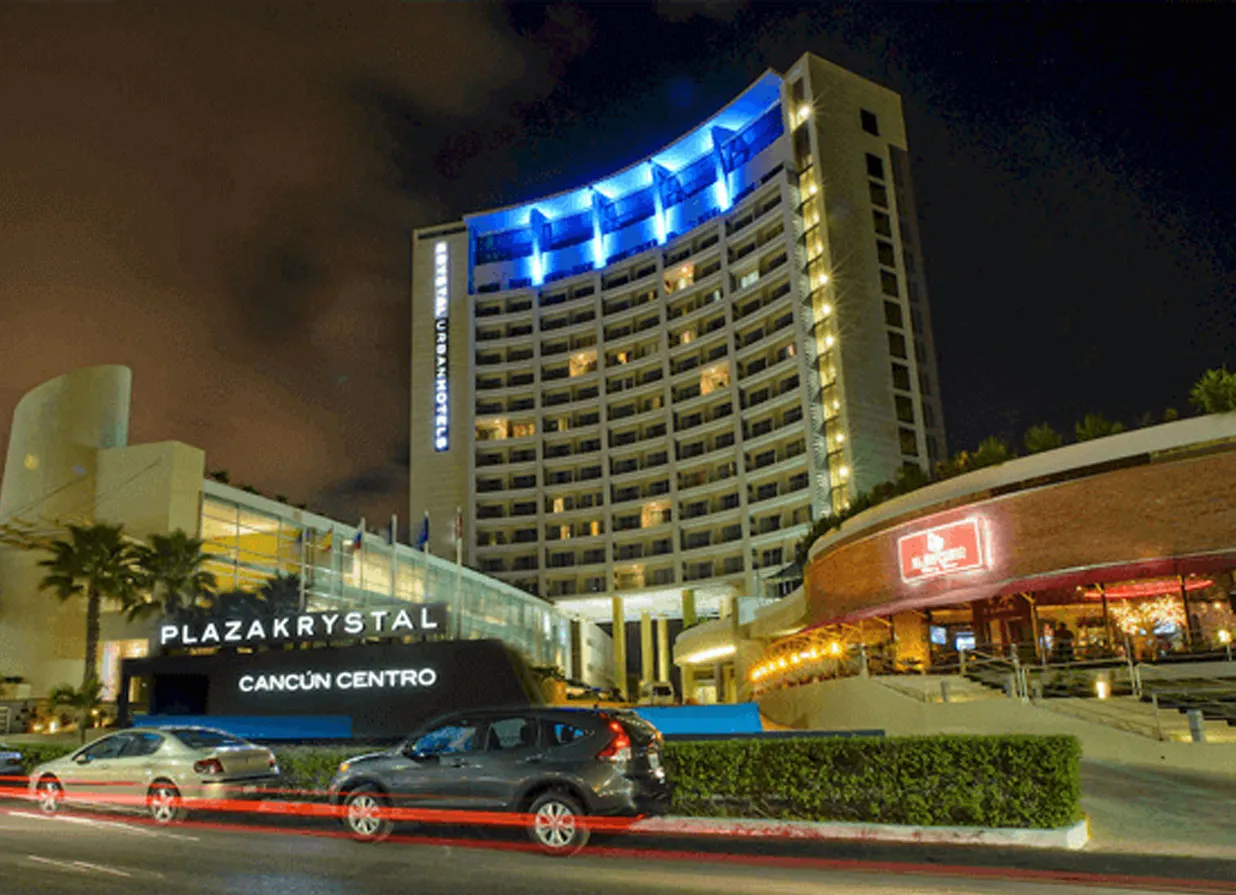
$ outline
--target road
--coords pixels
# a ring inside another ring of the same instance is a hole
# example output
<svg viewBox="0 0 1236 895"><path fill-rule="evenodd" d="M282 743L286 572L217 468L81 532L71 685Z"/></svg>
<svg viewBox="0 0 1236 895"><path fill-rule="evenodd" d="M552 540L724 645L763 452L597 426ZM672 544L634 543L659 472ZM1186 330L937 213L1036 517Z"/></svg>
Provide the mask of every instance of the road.
<svg viewBox="0 0 1236 895"><path fill-rule="evenodd" d="M1229 866L1196 865L1215 883L1150 883L1143 879L1117 879L1115 874L1146 874L1147 866L1123 870L1118 864L1094 865L1106 875L1093 877L1055 855L1056 869L1035 868L1042 855L994 856L988 852L965 868L965 853L912 847L790 846L772 853L768 844L739 846L739 854L726 854L735 844L616 840L568 859L549 858L526 850L518 837L484 841L402 836L378 845L357 844L314 822L293 829L240 823L193 822L165 830L119 817L80 814L47 818L25 805L0 805L0 893L30 895L129 895L136 891L255 895L368 895L479 892L518 895L648 895L652 893L759 893L763 895L883 895L887 893L1037 895L1063 895L1081 890L1098 893L1170 891L1236 893ZM1178 866L1170 875L1186 876Z"/></svg>

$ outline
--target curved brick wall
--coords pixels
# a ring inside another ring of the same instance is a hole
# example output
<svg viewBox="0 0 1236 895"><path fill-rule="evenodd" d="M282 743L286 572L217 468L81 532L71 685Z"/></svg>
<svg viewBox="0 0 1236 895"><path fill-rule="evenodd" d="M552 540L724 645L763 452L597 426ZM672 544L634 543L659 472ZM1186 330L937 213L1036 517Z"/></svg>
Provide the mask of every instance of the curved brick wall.
<svg viewBox="0 0 1236 895"><path fill-rule="evenodd" d="M1152 575L1227 570L1236 567L1236 444L1229 443L1188 454L1178 453L1130 466L996 495L990 490L969 501L939 504L858 532L818 551L809 563L805 581L809 624L888 614L902 609L949 604L1001 594ZM987 567L977 571L953 573L911 584L901 580L897 543L902 536L968 518L977 518L986 543Z"/></svg>

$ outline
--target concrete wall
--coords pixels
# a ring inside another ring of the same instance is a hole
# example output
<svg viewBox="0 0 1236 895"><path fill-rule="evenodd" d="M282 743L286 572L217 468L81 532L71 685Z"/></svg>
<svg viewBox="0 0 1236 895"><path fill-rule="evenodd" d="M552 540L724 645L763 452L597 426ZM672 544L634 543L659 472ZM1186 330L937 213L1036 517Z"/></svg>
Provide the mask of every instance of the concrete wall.
<svg viewBox="0 0 1236 895"><path fill-rule="evenodd" d="M923 702L890 689L874 679L849 678L802 685L770 692L759 700L761 713L775 724L801 729L882 729L889 736L938 734L1070 734L1079 737L1085 758L1175 769L1236 774L1236 745L1162 742L1056 713L1011 699L995 698L944 704Z"/></svg>
<svg viewBox="0 0 1236 895"><path fill-rule="evenodd" d="M180 529L192 536L199 535L205 456L201 449L177 442L163 442L99 451L96 486L96 516L98 521L124 525L129 534L143 539L154 533L165 533Z"/></svg>
<svg viewBox="0 0 1236 895"><path fill-rule="evenodd" d="M93 523L98 467L96 458L99 450L123 448L127 442L132 371L122 366L100 366L79 370L42 384L20 399L14 414L3 481L0 485L0 521L26 520L49 528L60 522ZM63 602L37 588L45 571L37 565L44 555L0 548L0 675L26 677L37 697L61 682L79 683L84 649L84 600Z"/></svg>

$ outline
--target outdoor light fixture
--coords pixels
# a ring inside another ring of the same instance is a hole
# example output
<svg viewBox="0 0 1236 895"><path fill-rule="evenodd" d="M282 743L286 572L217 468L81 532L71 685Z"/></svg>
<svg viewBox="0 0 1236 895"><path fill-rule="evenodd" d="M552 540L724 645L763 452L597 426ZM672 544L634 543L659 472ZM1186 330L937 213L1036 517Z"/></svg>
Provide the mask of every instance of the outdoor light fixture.
<svg viewBox="0 0 1236 895"><path fill-rule="evenodd" d="M834 656L838 656L842 653L842 648L840 643L834 640L829 646L830 653Z"/></svg>
<svg viewBox="0 0 1236 895"><path fill-rule="evenodd" d="M798 116L801 121L806 119L810 116L811 110L811 106L808 104L801 104L798 110Z"/></svg>
<svg viewBox="0 0 1236 895"><path fill-rule="evenodd" d="M696 653L688 655L681 660L682 664L698 664L731 656L736 653L736 646L732 645L726 645L702 650Z"/></svg>
<svg viewBox="0 0 1236 895"><path fill-rule="evenodd" d="M1110 695L1110 683L1105 680L1096 680L1095 687L1097 698L1102 699L1107 699Z"/></svg>
<svg viewBox="0 0 1236 895"><path fill-rule="evenodd" d="M1218 631L1218 639L1220 643L1226 645L1232 643L1232 636L1230 631L1226 629L1222 629Z"/></svg>

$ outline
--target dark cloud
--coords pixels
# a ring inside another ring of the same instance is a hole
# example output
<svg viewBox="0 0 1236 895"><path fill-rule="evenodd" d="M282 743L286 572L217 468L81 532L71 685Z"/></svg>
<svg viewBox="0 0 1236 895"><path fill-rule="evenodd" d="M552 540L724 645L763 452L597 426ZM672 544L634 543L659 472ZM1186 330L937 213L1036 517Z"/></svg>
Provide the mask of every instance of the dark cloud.
<svg viewBox="0 0 1236 895"><path fill-rule="evenodd" d="M0 372L0 443L6 444L11 409L23 391L60 373L92 363L125 362L135 371L133 441L177 438L206 448L210 463L271 493L333 501L341 512L364 510L366 499L396 509L404 504L391 446L407 435L407 229L440 213L443 205L427 161L459 123L491 115L506 117L515 94L525 102L552 88L555 58L539 38L517 35L496 7L397 3L341 8L270 9L247 3L214 3L163 11L132 6L6 6L0 17L0 107L5 108L0 163L5 179L0 214L0 337L6 362ZM555 14L548 39L568 53L577 51L569 16ZM352 488L352 470L388 467L385 487ZM410 120L374 116L374 96L393 104ZM358 85L379 85L383 92L360 98Z"/></svg>

